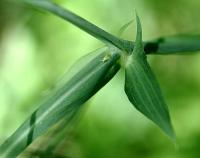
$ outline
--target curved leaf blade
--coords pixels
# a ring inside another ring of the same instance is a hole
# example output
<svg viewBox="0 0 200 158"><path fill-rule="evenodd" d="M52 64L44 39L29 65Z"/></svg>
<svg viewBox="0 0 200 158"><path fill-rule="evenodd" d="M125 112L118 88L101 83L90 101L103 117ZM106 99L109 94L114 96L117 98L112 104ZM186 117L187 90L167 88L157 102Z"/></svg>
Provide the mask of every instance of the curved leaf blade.
<svg viewBox="0 0 200 158"><path fill-rule="evenodd" d="M130 101L136 108L138 110L148 118L158 125L170 138L174 139L174 134L172 126L168 109L163 97L158 83L155 76L152 71L146 59L146 58L142 42L142 31L140 22L138 16L137 18L137 33L136 42L134 50L130 56L129 56L125 70L125 91Z"/></svg>
<svg viewBox="0 0 200 158"><path fill-rule="evenodd" d="M130 21L126 23L119 29L118 34L121 38L122 35L125 31L133 22L133 20L130 20Z"/></svg>
<svg viewBox="0 0 200 158"><path fill-rule="evenodd" d="M68 116L69 120L80 108L83 103L84 103L92 96L101 88L116 74L119 69L119 65L117 62L119 58L119 54L115 50L111 50L107 48L99 51L95 57L90 58L89 62L78 71L64 84L49 95L49 96L29 118L18 128L14 134L9 137L0 147L0 157L2 158L15 157L21 153L24 149L36 139L47 131L51 126L55 124L63 118Z"/></svg>

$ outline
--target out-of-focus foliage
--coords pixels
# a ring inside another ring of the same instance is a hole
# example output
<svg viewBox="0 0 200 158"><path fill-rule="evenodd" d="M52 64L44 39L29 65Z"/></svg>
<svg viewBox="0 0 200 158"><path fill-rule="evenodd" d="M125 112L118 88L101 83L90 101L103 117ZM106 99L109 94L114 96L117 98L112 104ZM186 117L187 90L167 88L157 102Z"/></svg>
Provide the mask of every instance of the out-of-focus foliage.
<svg viewBox="0 0 200 158"><path fill-rule="evenodd" d="M124 79L120 73L89 102L90 105L77 126L73 131L70 137L65 140L56 150L57 155L65 155L66 157L83 158L113 158L119 158L123 157L128 158L136 157L141 158L192 158L199 157L200 139L200 128L199 124L200 118L200 77L199 73L200 61L200 54L191 55L151 56L149 60L159 80L170 109L178 141L178 149L162 134L158 128L136 111L132 107L125 95L123 88ZM0 1L0 110L0 143L4 141L23 121L35 108L36 103L47 94L49 90L53 88L56 81L69 67L73 63L80 57L102 45L100 42L66 22L50 14L28 8L20 9L14 5ZM117 34L120 27L125 23L133 18L134 9L136 9L141 18L144 36L144 40L149 40L157 37L179 33L187 33L196 34L200 32L199 10L200 0L179 0L173 1L151 0L108 0L79 0L75 1L71 0L55 0L59 3L108 31L112 33ZM133 25L124 32L123 37L127 39L131 40L135 33ZM37 151L37 144L28 150L31 152Z"/></svg>

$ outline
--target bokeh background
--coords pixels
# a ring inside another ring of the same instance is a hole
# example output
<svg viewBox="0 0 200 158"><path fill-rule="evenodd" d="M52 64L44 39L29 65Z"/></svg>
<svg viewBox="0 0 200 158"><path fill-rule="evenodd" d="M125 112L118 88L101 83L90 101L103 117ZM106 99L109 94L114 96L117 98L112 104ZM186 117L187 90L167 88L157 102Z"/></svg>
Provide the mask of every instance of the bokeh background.
<svg viewBox="0 0 200 158"><path fill-rule="evenodd" d="M194 158L198 158L200 154L200 52L190 55L168 55L166 56L154 55L149 56L148 59L161 85L164 95L169 106L173 124L177 135L177 144L173 144L162 132L158 127L139 113L135 109L129 102L123 90L124 82L124 72L120 71L115 78L96 94L87 104L87 108L82 112L81 117L64 144L60 146L58 152L60 151L63 157L78 158ZM49 89L53 88L59 77L80 57L104 45L100 42L67 22L48 13L34 9L21 7L15 4L4 1L0 1L0 144L4 141L25 119L37 106L37 102L47 95ZM170 0L166 1L160 0L70 0L56 0L57 3L71 10L113 34L117 35L120 27L127 22L134 19L134 10L136 9L142 21L144 40L150 40L162 36L186 33L191 34L200 34L200 0ZM135 36L135 22L123 33L123 38L130 40L134 40ZM32 157L27 155L22 157Z"/></svg>

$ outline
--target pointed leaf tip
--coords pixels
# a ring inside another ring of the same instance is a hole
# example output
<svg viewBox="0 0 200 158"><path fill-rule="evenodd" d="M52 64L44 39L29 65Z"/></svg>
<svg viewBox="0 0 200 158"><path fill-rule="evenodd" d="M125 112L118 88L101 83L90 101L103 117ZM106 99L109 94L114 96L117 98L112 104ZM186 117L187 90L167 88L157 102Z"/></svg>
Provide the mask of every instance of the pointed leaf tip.
<svg viewBox="0 0 200 158"><path fill-rule="evenodd" d="M148 118L158 125L172 140L175 140L175 136L171 123L169 112L166 104L163 97L158 83L155 76L148 63L144 52L144 48L142 44L142 29L141 24L139 18L136 13L137 23L137 35L135 45L135 47L131 56L132 60L127 63L125 70L125 91L130 101L136 108L138 110Z"/></svg>
<svg viewBox="0 0 200 158"><path fill-rule="evenodd" d="M140 19L137 13L136 11L136 13L137 27L137 32L136 41L138 41L142 42L142 28Z"/></svg>
<svg viewBox="0 0 200 158"><path fill-rule="evenodd" d="M130 21L124 24L119 30L118 34L121 38L122 35L125 31L133 22L133 20L130 20Z"/></svg>
<svg viewBox="0 0 200 158"><path fill-rule="evenodd" d="M138 54L138 55L142 54L146 54L144 52L142 40L142 28L140 19L136 11L136 18L137 28L137 32L135 44L133 52L133 54Z"/></svg>

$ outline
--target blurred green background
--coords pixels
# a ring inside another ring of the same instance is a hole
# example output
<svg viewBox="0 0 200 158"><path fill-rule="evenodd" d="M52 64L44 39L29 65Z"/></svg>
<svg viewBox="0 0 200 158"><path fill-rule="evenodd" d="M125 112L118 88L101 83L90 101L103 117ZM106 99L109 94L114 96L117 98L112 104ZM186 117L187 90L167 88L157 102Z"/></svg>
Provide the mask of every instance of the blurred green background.
<svg viewBox="0 0 200 158"><path fill-rule="evenodd" d="M200 154L200 60L200 54L196 53L191 55L170 55L166 56L152 55L148 57L150 63L159 80L165 97L169 106L173 124L177 135L177 145L175 145L166 137L158 127L139 113L135 109L129 102L123 90L124 82L123 71L120 71L115 78L94 96L88 103L86 110L71 134L65 145L60 146L60 150L66 157L79 158L194 158L198 158ZM80 57L102 46L102 43L63 20L48 13L29 8L22 8L17 5L4 1L0 1L0 143L2 143L25 119L37 106L37 102L47 94L49 90L53 88L55 84L62 74ZM196 34L200 34L200 23L199 19L200 11L200 0L170 0L166 1L160 0L71 0L56 0L57 3L71 10L113 34L117 35L119 28L124 24L134 18L134 9L136 9L142 21L144 40L148 40L163 36L183 33ZM123 38L130 40L135 39L135 22L123 33Z"/></svg>

